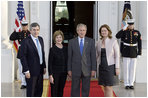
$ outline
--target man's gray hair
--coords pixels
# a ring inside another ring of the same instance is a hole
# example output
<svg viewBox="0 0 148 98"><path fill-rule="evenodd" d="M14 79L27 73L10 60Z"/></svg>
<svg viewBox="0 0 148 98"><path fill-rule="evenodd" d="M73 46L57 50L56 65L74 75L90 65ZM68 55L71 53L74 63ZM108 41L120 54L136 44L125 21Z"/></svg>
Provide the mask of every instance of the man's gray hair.
<svg viewBox="0 0 148 98"><path fill-rule="evenodd" d="M31 31L33 26L34 27L38 26L40 30L40 25L37 23L35 22L30 25L30 29Z"/></svg>
<svg viewBox="0 0 148 98"><path fill-rule="evenodd" d="M79 25L78 23L76 30L80 29L78 28L81 27L85 27L87 31L87 26L85 24L81 23Z"/></svg>

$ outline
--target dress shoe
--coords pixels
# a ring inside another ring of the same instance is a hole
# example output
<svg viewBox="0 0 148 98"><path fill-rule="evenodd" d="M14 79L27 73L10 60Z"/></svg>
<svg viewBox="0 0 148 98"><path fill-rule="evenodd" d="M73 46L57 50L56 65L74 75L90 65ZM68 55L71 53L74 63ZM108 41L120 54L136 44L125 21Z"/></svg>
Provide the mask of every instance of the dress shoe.
<svg viewBox="0 0 148 98"><path fill-rule="evenodd" d="M131 86L128 88L133 89L134 89L134 86Z"/></svg>
<svg viewBox="0 0 148 98"><path fill-rule="evenodd" d="M125 89L129 89L129 86L125 86Z"/></svg>
<svg viewBox="0 0 148 98"><path fill-rule="evenodd" d="M24 85L22 85L20 89L25 89L27 87Z"/></svg>

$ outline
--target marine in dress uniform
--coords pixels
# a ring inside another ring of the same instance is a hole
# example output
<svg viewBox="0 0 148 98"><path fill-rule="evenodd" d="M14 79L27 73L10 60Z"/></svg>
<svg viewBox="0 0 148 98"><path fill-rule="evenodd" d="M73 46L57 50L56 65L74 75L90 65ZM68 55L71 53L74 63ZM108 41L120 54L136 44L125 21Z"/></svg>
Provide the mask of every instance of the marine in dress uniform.
<svg viewBox="0 0 148 98"><path fill-rule="evenodd" d="M22 40L30 35L30 31L28 29L28 22L26 21L22 21L22 25L21 23L22 27L22 31L21 32L17 32L15 31L10 35L10 39L11 41L18 40L19 44L20 44ZM24 29L23 30L23 28L24 28Z"/></svg>
<svg viewBox="0 0 148 98"><path fill-rule="evenodd" d="M28 29L28 22L26 21L22 21L21 23L22 29L22 30L23 31L19 32L14 31L10 36L10 40L13 41L18 40L19 44L21 44L21 41L30 35L30 31ZM22 64L21 64L19 59L18 59L19 73L21 80L21 89L27 88L26 87L25 75L22 73Z"/></svg>
<svg viewBox="0 0 148 98"><path fill-rule="evenodd" d="M124 77L124 81L125 89L134 89L134 83L135 79L136 67L137 57L141 57L140 56L142 53L142 42L141 35L139 31L134 29L134 19L128 19L127 24L128 22L128 26L125 30L125 28L121 30L116 34L116 38L119 39L121 39L121 44L120 49L123 59L123 67Z"/></svg>

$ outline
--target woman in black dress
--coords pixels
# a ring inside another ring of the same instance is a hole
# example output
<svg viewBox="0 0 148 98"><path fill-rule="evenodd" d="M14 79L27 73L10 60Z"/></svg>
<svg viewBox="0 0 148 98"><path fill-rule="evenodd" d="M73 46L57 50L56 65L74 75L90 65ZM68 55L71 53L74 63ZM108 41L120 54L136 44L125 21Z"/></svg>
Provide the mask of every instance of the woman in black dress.
<svg viewBox="0 0 148 98"><path fill-rule="evenodd" d="M67 76L67 47L66 47L62 45L62 41L64 40L64 36L62 32L63 31L58 30L57 32L56 30L53 36L53 37L55 44L52 48L50 48L48 63L48 67L49 77L51 88L51 96L54 97L61 97L63 96L63 92Z"/></svg>
<svg viewBox="0 0 148 98"><path fill-rule="evenodd" d="M97 65L99 69L98 68L99 74L99 80L98 78L99 85L103 85L104 87L104 96L107 97L111 97L113 96L112 87L115 83L115 79L114 77L115 75L119 75L119 63L120 57L119 52L120 54L119 49L119 47L116 39L113 39L111 34L112 34L111 30L109 26L105 24L100 27L99 31L101 38L97 43L96 51L97 59Z"/></svg>

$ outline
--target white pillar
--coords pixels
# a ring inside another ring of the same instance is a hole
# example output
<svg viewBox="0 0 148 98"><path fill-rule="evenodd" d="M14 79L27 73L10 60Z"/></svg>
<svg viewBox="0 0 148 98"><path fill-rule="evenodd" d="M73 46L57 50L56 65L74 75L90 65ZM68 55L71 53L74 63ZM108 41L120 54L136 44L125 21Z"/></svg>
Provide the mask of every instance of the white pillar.
<svg viewBox="0 0 148 98"><path fill-rule="evenodd" d="M138 1L136 2L137 6L137 10L136 17L137 15L136 19L138 19L135 21L139 24L137 24L137 28L140 32L142 37L142 54L141 58L137 60L137 64L136 75L136 81L134 82L139 83L147 83L147 1Z"/></svg>
<svg viewBox="0 0 148 98"><path fill-rule="evenodd" d="M124 1L119 1L118 4L118 26L117 24L118 28L117 26L118 29L116 33L120 30L121 30L121 26L123 13L124 3ZM123 59L124 58L120 57L120 73L119 78L122 82L124 80L123 75ZM120 47L120 40L118 40L119 44Z"/></svg>
<svg viewBox="0 0 148 98"><path fill-rule="evenodd" d="M1 82L4 83L9 83L14 81L14 55L12 51L14 50L11 48L13 46L9 43L8 28L8 2L6 1L2 1L1 4L1 9L3 9L1 13L2 13L2 24L4 25L1 25L2 30L1 35L2 35L1 44L2 48L1 46L1 62L2 60L1 65Z"/></svg>
<svg viewBox="0 0 148 98"><path fill-rule="evenodd" d="M99 24L98 22L99 26L98 28L100 28L101 25L105 24L109 25L112 31L112 36L115 37L115 35L118 29L117 30L118 22L118 1L102 1L104 2L100 1L99 4Z"/></svg>

